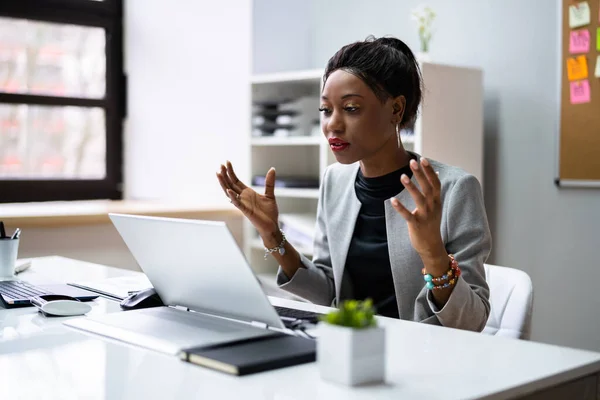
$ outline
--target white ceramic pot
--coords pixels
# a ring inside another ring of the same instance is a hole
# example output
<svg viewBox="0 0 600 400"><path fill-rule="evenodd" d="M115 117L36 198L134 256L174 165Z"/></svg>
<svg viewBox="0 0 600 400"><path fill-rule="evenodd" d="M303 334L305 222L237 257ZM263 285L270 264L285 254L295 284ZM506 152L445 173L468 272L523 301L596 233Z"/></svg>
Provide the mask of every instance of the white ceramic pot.
<svg viewBox="0 0 600 400"><path fill-rule="evenodd" d="M431 54L428 52L418 52L415 56L416 60L421 63L428 63L432 62Z"/></svg>
<svg viewBox="0 0 600 400"><path fill-rule="evenodd" d="M368 383L376 383L385 381L385 331L383 327L375 327L360 329L332 325L322 321L318 326L319 334L317 341L317 361L321 378L330 381L352 386Z"/></svg>

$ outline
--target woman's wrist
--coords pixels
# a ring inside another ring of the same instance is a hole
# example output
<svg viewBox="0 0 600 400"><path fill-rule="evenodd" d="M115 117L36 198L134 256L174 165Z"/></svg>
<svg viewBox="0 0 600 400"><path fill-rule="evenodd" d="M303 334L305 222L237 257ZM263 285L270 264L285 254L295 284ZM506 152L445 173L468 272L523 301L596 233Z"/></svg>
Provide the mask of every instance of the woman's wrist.
<svg viewBox="0 0 600 400"><path fill-rule="evenodd" d="M431 251L424 255L420 255L423 265L427 272L433 276L439 276L444 274L448 269L448 254L444 246L442 245L435 251Z"/></svg>
<svg viewBox="0 0 600 400"><path fill-rule="evenodd" d="M276 223L276 227L267 231L258 233L261 238L265 247L268 248L272 248L277 246L283 241L283 236Z"/></svg>
<svg viewBox="0 0 600 400"><path fill-rule="evenodd" d="M424 267L427 272L428 273L435 277L443 275L448 269L449 261L448 255L446 253L445 255L435 259L431 259L423 262Z"/></svg>

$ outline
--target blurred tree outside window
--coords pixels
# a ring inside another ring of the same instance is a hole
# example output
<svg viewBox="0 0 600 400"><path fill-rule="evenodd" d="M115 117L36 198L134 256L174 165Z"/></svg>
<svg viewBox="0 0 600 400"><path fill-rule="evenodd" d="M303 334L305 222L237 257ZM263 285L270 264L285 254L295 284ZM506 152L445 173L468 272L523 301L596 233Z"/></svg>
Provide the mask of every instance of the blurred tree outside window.
<svg viewBox="0 0 600 400"><path fill-rule="evenodd" d="M122 119L124 115L124 79L122 63L122 3L118 0L20 0L0 2L0 202L17 201L67 200L99 198L120 198L122 133ZM54 194L46 192L56 188Z"/></svg>

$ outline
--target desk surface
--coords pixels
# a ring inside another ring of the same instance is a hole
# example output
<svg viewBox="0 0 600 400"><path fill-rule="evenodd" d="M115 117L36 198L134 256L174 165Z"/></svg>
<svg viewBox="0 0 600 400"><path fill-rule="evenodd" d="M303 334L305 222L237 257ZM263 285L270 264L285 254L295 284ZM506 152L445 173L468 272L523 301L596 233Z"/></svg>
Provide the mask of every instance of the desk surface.
<svg viewBox="0 0 600 400"><path fill-rule="evenodd" d="M186 363L175 358L116 342L108 341L72 330L63 325L64 318L45 319L32 308L7 310L0 308L0 384L3 398L114 398L188 398L301 399L370 399L374 398L419 399L509 398L534 392L600 371L600 354L591 352L511 339L500 338L446 328L384 318L379 321L387 327L387 384L361 387L354 389L322 381L314 363L238 378ZM137 273L57 257L34 259L32 269L22 274L22 279L36 283L100 279ZM117 303L103 298L95 301L92 313L120 312ZM324 311L324 307L271 297L272 304Z"/></svg>

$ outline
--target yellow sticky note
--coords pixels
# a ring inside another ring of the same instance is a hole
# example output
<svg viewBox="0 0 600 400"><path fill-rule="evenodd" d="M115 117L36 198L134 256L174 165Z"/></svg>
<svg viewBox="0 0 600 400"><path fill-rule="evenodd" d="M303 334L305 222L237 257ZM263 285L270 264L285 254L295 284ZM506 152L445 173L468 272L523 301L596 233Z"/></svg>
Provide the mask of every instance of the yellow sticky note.
<svg viewBox="0 0 600 400"><path fill-rule="evenodd" d="M588 72L587 61L586 56L582 55L582 56L567 58L567 68L569 82L570 81L585 79L588 77Z"/></svg>
<svg viewBox="0 0 600 400"><path fill-rule="evenodd" d="M585 1L569 6L569 26L572 28L583 26L590 24L591 17L590 12L589 2Z"/></svg>
<svg viewBox="0 0 600 400"><path fill-rule="evenodd" d="M600 28L597 28L597 33L596 46L598 51L600 51Z"/></svg>
<svg viewBox="0 0 600 400"><path fill-rule="evenodd" d="M597 58L596 63L594 76L598 78L600 78L600 54Z"/></svg>

